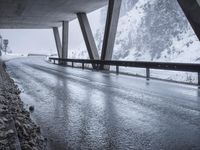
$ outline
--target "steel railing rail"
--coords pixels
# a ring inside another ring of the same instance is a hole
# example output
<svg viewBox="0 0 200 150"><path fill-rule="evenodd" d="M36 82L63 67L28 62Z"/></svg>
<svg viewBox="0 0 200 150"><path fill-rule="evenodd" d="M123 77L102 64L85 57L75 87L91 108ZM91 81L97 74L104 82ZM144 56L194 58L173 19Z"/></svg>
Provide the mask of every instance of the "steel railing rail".
<svg viewBox="0 0 200 150"><path fill-rule="evenodd" d="M99 69L102 65L116 66L116 72L118 75L119 71L119 67L131 67L142 68L146 68L146 78L149 79L150 77L150 69L169 70L174 71L178 71L193 72L198 73L198 85L200 85L200 64L194 63L185 63L167 62L156 62L138 61L121 61L111 60L107 61L98 60L80 59L66 59L54 58L50 57L49 60L54 62L55 64L57 60L57 62L62 64L63 63L69 62L73 65L71 66L74 67L74 63L81 63L82 65L82 69L84 69L84 65L87 64L95 65L96 66L95 69Z"/></svg>

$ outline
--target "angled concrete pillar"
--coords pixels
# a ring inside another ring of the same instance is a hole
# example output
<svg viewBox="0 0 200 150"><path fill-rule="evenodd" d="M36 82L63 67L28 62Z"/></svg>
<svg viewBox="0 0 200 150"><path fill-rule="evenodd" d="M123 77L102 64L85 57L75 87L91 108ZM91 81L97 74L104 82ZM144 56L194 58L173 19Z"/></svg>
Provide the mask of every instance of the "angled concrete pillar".
<svg viewBox="0 0 200 150"><path fill-rule="evenodd" d="M60 38L59 33L58 27L53 27L53 31L56 45L57 49L58 57L61 58L62 56L62 47Z"/></svg>
<svg viewBox="0 0 200 150"><path fill-rule="evenodd" d="M102 51L101 58L101 60L111 60L112 58L113 51L115 40L118 24L120 12L121 4L122 0L109 0L107 16L106 23L105 31L104 35ZM104 69L109 69L109 67L107 67ZM100 67L103 69L103 66Z"/></svg>
<svg viewBox="0 0 200 150"><path fill-rule="evenodd" d="M195 33L199 39L200 41L200 14L199 16L200 12L200 0L178 0L178 2L180 5L184 13L191 25Z"/></svg>
<svg viewBox="0 0 200 150"><path fill-rule="evenodd" d="M69 28L69 22L67 21L63 21L62 26L63 31L62 32L62 57L60 58L67 59L68 57L68 42Z"/></svg>
<svg viewBox="0 0 200 150"><path fill-rule="evenodd" d="M77 13L77 15L79 22L82 32L84 39L88 52L89 56L91 60L98 60L99 58L99 56L95 42L92 32L88 19L86 13Z"/></svg>

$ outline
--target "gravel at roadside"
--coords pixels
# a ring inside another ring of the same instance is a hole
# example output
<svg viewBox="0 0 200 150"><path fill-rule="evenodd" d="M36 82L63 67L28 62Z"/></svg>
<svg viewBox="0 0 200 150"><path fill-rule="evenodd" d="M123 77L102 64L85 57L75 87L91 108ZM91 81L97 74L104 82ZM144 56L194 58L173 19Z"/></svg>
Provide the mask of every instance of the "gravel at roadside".
<svg viewBox="0 0 200 150"><path fill-rule="evenodd" d="M44 150L46 146L46 142L44 138L43 138L41 134L40 129L31 119L30 117L30 113L24 109L23 104L21 100L19 95L20 91L13 81L6 72L4 63L0 61L0 150Z"/></svg>

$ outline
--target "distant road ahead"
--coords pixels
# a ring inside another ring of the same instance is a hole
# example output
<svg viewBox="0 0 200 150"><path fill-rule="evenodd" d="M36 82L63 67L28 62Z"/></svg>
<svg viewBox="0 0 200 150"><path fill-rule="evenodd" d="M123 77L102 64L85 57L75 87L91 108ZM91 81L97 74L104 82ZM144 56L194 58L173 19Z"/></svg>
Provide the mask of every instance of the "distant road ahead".
<svg viewBox="0 0 200 150"><path fill-rule="evenodd" d="M22 98L25 104L35 106L35 111L32 115L36 122L40 125L45 136L48 138L51 149L59 150L70 149L115 149L156 150L160 149L167 150L188 150L192 149L196 150L200 150L200 91L194 86L183 85L179 84L153 80L147 81L141 78L95 72L87 70L75 69L55 65L45 62L43 58L39 57L29 57L12 60L7 63L7 69L18 85L23 89Z"/></svg>

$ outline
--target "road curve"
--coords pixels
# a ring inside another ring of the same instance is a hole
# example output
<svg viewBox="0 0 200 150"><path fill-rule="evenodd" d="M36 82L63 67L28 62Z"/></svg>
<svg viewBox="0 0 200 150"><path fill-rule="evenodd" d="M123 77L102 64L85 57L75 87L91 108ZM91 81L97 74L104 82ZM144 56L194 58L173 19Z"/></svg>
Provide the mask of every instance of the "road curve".
<svg viewBox="0 0 200 150"><path fill-rule="evenodd" d="M60 66L47 63L40 57L28 57L12 60L6 63L8 72L22 90L21 97L27 107L31 105L35 105L35 110L32 114L32 118L40 125L43 133L48 139L49 149L55 150L78 149L90 149L95 150L100 149L119 149L123 150L127 149L140 150L156 150L160 149L167 150L200 150L200 91L197 87L193 86L179 84L153 80L147 82L145 79L121 75L109 74Z"/></svg>

